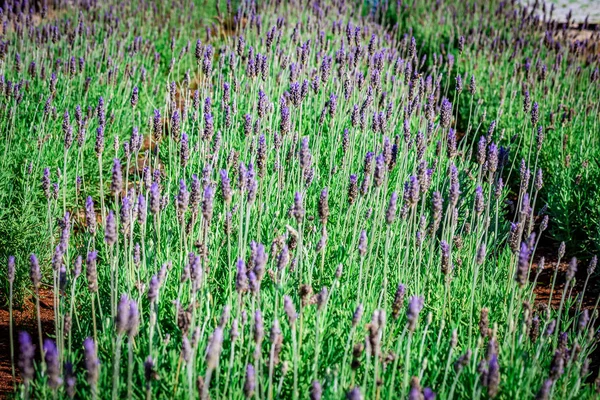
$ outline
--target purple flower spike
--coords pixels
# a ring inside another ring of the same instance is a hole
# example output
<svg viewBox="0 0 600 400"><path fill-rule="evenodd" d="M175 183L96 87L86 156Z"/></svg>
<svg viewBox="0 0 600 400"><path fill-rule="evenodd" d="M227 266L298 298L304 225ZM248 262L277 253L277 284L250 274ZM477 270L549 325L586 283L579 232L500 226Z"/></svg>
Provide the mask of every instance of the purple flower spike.
<svg viewBox="0 0 600 400"><path fill-rule="evenodd" d="M481 186L477 186L476 190L475 191L475 203L474 207L477 214L479 215L483 212L484 208L484 205L483 190Z"/></svg>
<svg viewBox="0 0 600 400"><path fill-rule="evenodd" d="M241 294L248 291L248 281L245 264L243 260L239 259L236 265L237 272L235 285L236 287L236 291Z"/></svg>
<svg viewBox="0 0 600 400"><path fill-rule="evenodd" d="M303 219L305 214L305 210L303 204L303 200L301 194L298 192L296 192L294 198L294 205L292 210L292 214L296 220L299 225L301 223Z"/></svg>
<svg viewBox="0 0 600 400"><path fill-rule="evenodd" d="M8 280L11 284L14 282L15 274L15 257L13 256L9 256L8 259L7 266L7 270Z"/></svg>
<svg viewBox="0 0 600 400"><path fill-rule="evenodd" d="M386 211L386 222L389 226L390 225L394 222L396 216L397 208L397 204L398 196L396 192L393 192L390 199L387 210Z"/></svg>
<svg viewBox="0 0 600 400"><path fill-rule="evenodd" d="M54 341L50 339L45 339L43 344L44 350L44 356L47 370L46 371L48 378L48 384L51 388L55 390L62 384L62 380L60 377L60 373L59 356L58 351L56 345Z"/></svg>
<svg viewBox="0 0 600 400"><path fill-rule="evenodd" d="M316 380L314 380L311 385L310 396L310 400L320 400L322 396L322 388L320 383Z"/></svg>
<svg viewBox="0 0 600 400"><path fill-rule="evenodd" d="M349 179L348 194L348 202L351 206L354 203L357 197L358 193L358 188L357 184L358 180L357 175L353 174L351 174Z"/></svg>
<svg viewBox="0 0 600 400"><path fill-rule="evenodd" d="M244 385L244 393L246 397L247 398L251 398L253 396L256 386L256 377L254 367L250 364L248 364L246 368L246 377Z"/></svg>
<svg viewBox="0 0 600 400"><path fill-rule="evenodd" d="M31 253L30 258L30 277L35 290L37 291L39 288L40 283L41 279L41 274L40 269L39 262L36 255Z"/></svg>
<svg viewBox="0 0 600 400"><path fill-rule="evenodd" d="M546 379L543 383L536 396L536 400L547 400L550 398L550 394L552 387L553 383L553 379Z"/></svg>
<svg viewBox="0 0 600 400"><path fill-rule="evenodd" d="M161 201L161 196L159 187L158 183L155 182L151 184L150 191L150 209L153 215L158 215L160 211Z"/></svg>
<svg viewBox="0 0 600 400"><path fill-rule="evenodd" d="M111 210L108 215L106 220L105 233L105 240L108 245L111 246L115 244L117 240L117 235L115 215L113 211Z"/></svg>
<svg viewBox="0 0 600 400"><path fill-rule="evenodd" d="M93 235L95 234L97 225L96 217L94 207L94 203L92 197L88 196L86 200L85 207L85 217L86 225L90 233Z"/></svg>
<svg viewBox="0 0 600 400"><path fill-rule="evenodd" d="M104 128L103 126L99 126L96 131L96 135L95 150L96 154L99 156L103 153L104 149Z"/></svg>
<svg viewBox="0 0 600 400"><path fill-rule="evenodd" d="M349 391L346 396L347 400L362 400L362 395L359 388L357 387L355 387Z"/></svg>
<svg viewBox="0 0 600 400"><path fill-rule="evenodd" d="M454 158L457 154L457 140L456 133L454 129L450 128L447 138L447 153L449 158Z"/></svg>
<svg viewBox="0 0 600 400"><path fill-rule="evenodd" d="M202 205L202 213L205 220L209 225L211 221L213 214L214 190L210 184L205 187Z"/></svg>
<svg viewBox="0 0 600 400"><path fill-rule="evenodd" d="M365 230L362 230L360 235L358 247L358 251L360 256L363 257L366 255L367 251L367 235Z"/></svg>
<svg viewBox="0 0 600 400"><path fill-rule="evenodd" d="M115 196L119 195L122 190L123 181L121 164L118 158L113 159L112 179L111 184L111 193Z"/></svg>
<svg viewBox="0 0 600 400"><path fill-rule="evenodd" d="M445 275L449 275L452 271L453 268L452 261L450 253L450 248L449 244L445 241L442 240L440 244L441 252L441 269L444 274Z"/></svg>
<svg viewBox="0 0 600 400"><path fill-rule="evenodd" d="M85 367L87 371L87 380L89 384L93 387L95 387L98 381L99 375L99 368L100 364L97 355L96 345L91 337L85 339L83 344L84 348L85 362Z"/></svg>
<svg viewBox="0 0 600 400"><path fill-rule="evenodd" d="M423 400L434 400L436 399L436 395L431 388L424 388L423 391Z"/></svg>
<svg viewBox="0 0 600 400"><path fill-rule="evenodd" d="M407 312L408 328L410 332L414 332L417 324L419 315L424 305L424 298L419 296L414 296L410 298Z"/></svg>
<svg viewBox="0 0 600 400"><path fill-rule="evenodd" d="M137 86L135 86L132 91L132 93L130 102L132 107L134 108L137 106L139 99L139 91Z"/></svg>
<svg viewBox="0 0 600 400"><path fill-rule="evenodd" d="M525 242L522 241L519 255L517 271L516 272L515 279L520 287L524 287L527 282L529 273L529 260L530 252L529 248Z"/></svg>
<svg viewBox="0 0 600 400"><path fill-rule="evenodd" d="M35 372L33 365L33 359L35 355L35 347L32 342L31 337L27 332L21 331L19 334L19 358L18 365L20 370L24 381L30 381L34 378Z"/></svg>
<svg viewBox="0 0 600 400"><path fill-rule="evenodd" d="M499 390L500 378L500 367L498 362L497 355L493 354L488 364L488 394L491 399L496 396Z"/></svg>
<svg viewBox="0 0 600 400"><path fill-rule="evenodd" d="M215 369L218 363L222 348L223 340L223 327L218 326L214 331L210 338L206 353L206 360L207 368L211 370Z"/></svg>
<svg viewBox="0 0 600 400"><path fill-rule="evenodd" d="M450 126L452 117L452 105L448 99L447 98L443 98L441 105L440 116L440 120L441 124L444 128L448 128Z"/></svg>
<svg viewBox="0 0 600 400"><path fill-rule="evenodd" d="M160 282L157 276L158 275L153 275L148 286L148 299L151 303L155 302L158 296L158 291L160 286Z"/></svg>

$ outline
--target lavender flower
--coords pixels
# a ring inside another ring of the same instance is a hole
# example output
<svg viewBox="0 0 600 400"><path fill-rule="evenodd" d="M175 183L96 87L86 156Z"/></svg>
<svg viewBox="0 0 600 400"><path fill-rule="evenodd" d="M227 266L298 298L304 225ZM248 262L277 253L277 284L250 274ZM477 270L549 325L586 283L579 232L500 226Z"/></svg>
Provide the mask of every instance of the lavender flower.
<svg viewBox="0 0 600 400"><path fill-rule="evenodd" d="M249 164L248 169L246 175L247 183L246 181L247 197L247 201L250 205L255 201L258 188L258 183L255 177L255 173L254 171L253 164Z"/></svg>
<svg viewBox="0 0 600 400"><path fill-rule="evenodd" d="M153 139L155 142L159 142L162 136L162 127L161 114L159 109L155 109L154 112L152 129Z"/></svg>
<svg viewBox="0 0 600 400"><path fill-rule="evenodd" d="M590 318L588 309L584 309L580 316L579 315L578 326L578 330L580 333L585 331L586 328L589 322Z"/></svg>
<svg viewBox="0 0 600 400"><path fill-rule="evenodd" d="M295 309L292 299L287 295L285 295L284 298L284 309L287 315L289 323L293 326L298 316Z"/></svg>
<svg viewBox="0 0 600 400"><path fill-rule="evenodd" d="M477 186L476 190L475 191L475 201L474 208L477 215L479 215L483 212L484 208L484 205L483 190L481 186Z"/></svg>
<svg viewBox="0 0 600 400"><path fill-rule="evenodd" d="M392 304L392 316L395 321L399 318L400 312L404 305L405 287L403 284L398 284L397 290L396 290L393 303Z"/></svg>
<svg viewBox="0 0 600 400"><path fill-rule="evenodd" d="M96 217L95 213L93 200L91 196L88 196L86 200L85 207L85 219L87 228L89 232L93 235L95 234L97 225L96 221Z"/></svg>
<svg viewBox="0 0 600 400"><path fill-rule="evenodd" d="M482 242L477 252L476 259L476 263L479 265L483 264L486 254L486 243L484 242Z"/></svg>
<svg viewBox="0 0 600 400"><path fill-rule="evenodd" d="M96 293L98 290L97 272L96 265L97 255L97 251L93 251L88 253L86 263L86 277L88 281L88 288L91 293Z"/></svg>
<svg viewBox="0 0 600 400"><path fill-rule="evenodd" d="M206 360L207 368L211 370L215 369L218 363L222 348L223 340L223 327L218 326L213 332L210 338L206 353Z"/></svg>
<svg viewBox="0 0 600 400"><path fill-rule="evenodd" d="M376 163L374 177L374 182L377 187L380 187L383 183L385 176L386 167L385 166L385 160L383 156L383 154L379 154L376 158Z"/></svg>
<svg viewBox="0 0 600 400"><path fill-rule="evenodd" d="M154 362L152 358L152 356L148 356L145 361L144 364L144 374L146 382L147 388L149 388L152 380L156 378L156 373L154 370Z"/></svg>
<svg viewBox="0 0 600 400"><path fill-rule="evenodd" d="M64 376L65 390L70 399L75 397L76 390L75 385L76 387L77 380L76 376L73 370L73 364L70 362L66 362L64 366Z"/></svg>
<svg viewBox="0 0 600 400"><path fill-rule="evenodd" d="M500 381L500 368L497 357L494 353L491 358L488 364L488 394L490 398L494 398L498 394Z"/></svg>
<svg viewBox="0 0 600 400"><path fill-rule="evenodd" d="M205 221L209 226L212 219L213 213L214 191L211 185L207 185L204 190L204 193L202 205L202 213Z"/></svg>
<svg viewBox="0 0 600 400"><path fill-rule="evenodd" d="M97 128L96 134L95 151L98 157L101 156L104 150L104 128L102 125Z"/></svg>
<svg viewBox="0 0 600 400"><path fill-rule="evenodd" d="M282 136L284 136L288 133L290 132L291 127L290 112L288 107L283 107L281 110L280 131Z"/></svg>
<svg viewBox="0 0 600 400"><path fill-rule="evenodd" d="M357 185L358 179L356 175L352 174L353 175L350 175L348 191L348 201L349 205L353 204L358 194L358 187Z"/></svg>
<svg viewBox="0 0 600 400"><path fill-rule="evenodd" d="M248 291L248 281L245 264L243 260L239 259L236 264L237 272L235 287L236 285L236 291L241 294Z"/></svg>
<svg viewBox="0 0 600 400"><path fill-rule="evenodd" d="M441 124L444 128L448 128L450 126L452 117L452 105L448 99L447 98L443 98L442 100L440 114L440 120Z"/></svg>
<svg viewBox="0 0 600 400"><path fill-rule="evenodd" d="M408 400L420 400L424 397L422 397L421 387L420 385L419 378L415 377L413 377L410 382L410 388L409 393Z"/></svg>
<svg viewBox="0 0 600 400"><path fill-rule="evenodd" d="M117 307L117 315L115 321L115 325L117 334L122 335L127 331L129 321L130 313L130 303L127 295L123 294L121 297Z"/></svg>
<svg viewBox="0 0 600 400"><path fill-rule="evenodd" d="M137 335L139 328L140 321L139 310L137 302L133 300L129 300L129 312L127 324L127 334L131 341L131 338Z"/></svg>
<svg viewBox="0 0 600 400"><path fill-rule="evenodd" d="M529 248L526 243L522 242L519 255L518 265L516 273L515 279L519 285L519 286L524 287L527 282L529 273L529 260L530 252Z"/></svg>
<svg viewBox="0 0 600 400"><path fill-rule="evenodd" d="M456 77L456 83L455 88L457 93L460 94L463 90L463 86L462 77L459 73Z"/></svg>
<svg viewBox="0 0 600 400"><path fill-rule="evenodd" d="M244 386L244 393L246 397L247 398L251 398L254 394L254 393L256 386L256 377L254 367L250 364L248 364L246 368L246 374Z"/></svg>
<svg viewBox="0 0 600 400"><path fill-rule="evenodd" d="M427 387L423 389L423 400L435 400L436 396L435 392L430 388Z"/></svg>
<svg viewBox="0 0 600 400"><path fill-rule="evenodd" d="M449 194L450 202L455 206L457 205L459 196L461 192L460 192L458 176L458 171L455 165L451 164L449 169L450 173L450 183Z"/></svg>
<svg viewBox="0 0 600 400"><path fill-rule="evenodd" d="M390 198L390 199L387 210L386 211L386 222L389 226L390 225L394 222L396 215L397 206L397 202L398 196L396 192L393 192Z"/></svg>
<svg viewBox="0 0 600 400"><path fill-rule="evenodd" d="M321 191L321 195L320 195L318 207L319 217L322 224L326 224L329 215L328 194L328 190L329 189L325 188Z"/></svg>
<svg viewBox="0 0 600 400"><path fill-rule="evenodd" d="M158 183L155 182L151 184L150 191L150 209L152 213L152 214L157 215L159 214L161 207L161 196L159 187Z"/></svg>
<svg viewBox="0 0 600 400"><path fill-rule="evenodd" d="M96 107L98 122L99 126L100 126L104 127L106 123L106 111L103 97L99 97L98 102L97 109Z"/></svg>
<svg viewBox="0 0 600 400"><path fill-rule="evenodd" d="M322 388L320 383L316 380L314 380L311 385L310 396L310 400L320 400L322 396Z"/></svg>
<svg viewBox="0 0 600 400"><path fill-rule="evenodd" d="M296 220L298 224L301 224L304 218L305 214L305 210L303 204L303 200L301 194L298 192L296 192L294 198L294 205L292 209L292 215Z"/></svg>
<svg viewBox="0 0 600 400"><path fill-rule="evenodd" d="M277 258L277 268L280 272L282 270L288 265L290 257L289 252L288 246L284 244Z"/></svg>
<svg viewBox="0 0 600 400"><path fill-rule="evenodd" d="M565 278L567 283L568 283L574 278L577 271L577 258L573 257L570 262L567 269Z"/></svg>
<svg viewBox="0 0 600 400"><path fill-rule="evenodd" d="M188 208L190 195L184 180L182 178L180 181L180 188L178 193L176 197L176 206L178 219L180 224L183 224L185 214Z"/></svg>
<svg viewBox="0 0 600 400"><path fill-rule="evenodd" d="M553 383L553 379L546 379L543 383L536 395L535 399L538 400L547 400L550 398L550 394L552 387Z"/></svg>
<svg viewBox="0 0 600 400"><path fill-rule="evenodd" d="M454 129L450 128L449 132L447 136L447 153L449 158L452 158L456 156L457 152L457 142L456 133Z"/></svg>
<svg viewBox="0 0 600 400"><path fill-rule="evenodd" d="M300 148L300 152L299 156L300 160L300 165L302 169L302 170L306 170L310 168L312 163L312 157L310 151L308 142L309 138L310 137L306 136L302 140Z"/></svg>
<svg viewBox="0 0 600 400"><path fill-rule="evenodd" d="M588 276L591 276L595 271L597 264L597 260L598 260L597 256L593 256L588 266L587 271L586 271Z"/></svg>
<svg viewBox="0 0 600 400"><path fill-rule="evenodd" d="M447 242L442 240L440 244L441 252L441 269L443 274L447 276L452 272L453 266L451 257L450 252L450 247Z"/></svg>
<svg viewBox="0 0 600 400"><path fill-rule="evenodd" d="M367 249L367 235L365 230L362 230L360 235L358 247L358 251L360 256L363 257L366 255Z"/></svg>
<svg viewBox="0 0 600 400"><path fill-rule="evenodd" d="M137 214L137 218L138 222L140 225L144 225L146 221L147 217L147 212L146 199L144 195L140 194L138 197L136 206Z"/></svg>
<svg viewBox="0 0 600 400"><path fill-rule="evenodd" d="M30 277L35 291L37 292L39 288L41 280L41 275L39 263L36 255L31 253L30 258Z"/></svg>
<svg viewBox="0 0 600 400"><path fill-rule="evenodd" d="M105 241L110 247L116 243L117 239L116 222L114 213L111 209L106 219L105 232Z"/></svg>
<svg viewBox="0 0 600 400"><path fill-rule="evenodd" d="M531 122L534 127L536 126L539 120L539 106L537 102L534 102L533 106L531 110Z"/></svg>
<svg viewBox="0 0 600 400"><path fill-rule="evenodd" d="M33 363L33 359L35 355L35 346L32 342L31 337L26 331L20 331L19 334L19 357L18 366L21 372L22 377L25 382L33 380L35 373Z"/></svg>
<svg viewBox="0 0 600 400"><path fill-rule="evenodd" d="M405 192L406 200L409 206L414 207L418 203L420 196L420 184L416 176L410 176L408 184L405 185Z"/></svg>
<svg viewBox="0 0 600 400"><path fill-rule="evenodd" d="M359 388L357 387L355 387L349 391L346 396L347 400L362 400L362 395Z"/></svg>
<svg viewBox="0 0 600 400"><path fill-rule="evenodd" d="M65 149L69 149L71 146L73 142L73 128L71 124L70 123L70 117L67 109L65 112L63 116L63 122L62 126L64 137L64 145Z"/></svg>
<svg viewBox="0 0 600 400"><path fill-rule="evenodd" d="M98 382L99 374L99 368L100 364L97 355L96 345L91 337L85 339L83 344L84 348L85 362L85 367L87 371L87 380L90 385L94 388Z"/></svg>
<svg viewBox="0 0 600 400"><path fill-rule="evenodd" d="M361 319L363 314L364 308L362 304L359 304L355 310L353 314L352 321L352 326L355 327L357 326Z"/></svg>
<svg viewBox="0 0 600 400"><path fill-rule="evenodd" d="M43 172L42 183L42 188L47 199L49 200L51 196L50 188L51 186L50 176L50 172L49 168L45 168Z"/></svg>
<svg viewBox="0 0 600 400"><path fill-rule="evenodd" d="M158 275L153 275L150 280L148 287L148 294L147 292L148 299L151 303L155 302L158 296L159 286L160 288L160 282L157 276Z"/></svg>
<svg viewBox="0 0 600 400"><path fill-rule="evenodd" d="M408 307L407 312L408 328L410 332L414 332L417 324L419 315L424 305L424 298L419 296L414 296L410 298Z"/></svg>
<svg viewBox="0 0 600 400"><path fill-rule="evenodd" d="M189 159L189 141L188 136L185 132L181 135L180 146L180 165L185 169L188 163Z"/></svg>
<svg viewBox="0 0 600 400"><path fill-rule="evenodd" d="M60 372L59 357L58 350L54 341L50 339L44 339L44 354L46 366L46 371L48 378L48 384L51 388L55 390L62 384L62 380L60 376Z"/></svg>
<svg viewBox="0 0 600 400"><path fill-rule="evenodd" d="M123 181L121 165L119 159L115 158L113 161L112 175L111 188L111 193L115 196L119 195L122 190Z"/></svg>
<svg viewBox="0 0 600 400"><path fill-rule="evenodd" d="M7 272L8 280L11 284L14 282L15 274L15 258L14 256L10 256L8 257L7 266Z"/></svg>
<svg viewBox="0 0 600 400"><path fill-rule="evenodd" d="M131 97L130 102L130 103L133 109L134 108L137 106L139 99L139 91L137 86L134 86Z"/></svg>

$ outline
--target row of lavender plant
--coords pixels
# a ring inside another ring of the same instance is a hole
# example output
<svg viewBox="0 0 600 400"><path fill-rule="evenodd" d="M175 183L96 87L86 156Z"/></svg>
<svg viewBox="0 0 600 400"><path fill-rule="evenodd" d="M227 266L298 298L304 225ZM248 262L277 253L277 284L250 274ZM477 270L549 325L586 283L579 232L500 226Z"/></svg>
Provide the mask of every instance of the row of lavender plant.
<svg viewBox="0 0 600 400"><path fill-rule="evenodd" d="M596 345L597 305L589 311L572 292L579 263L572 259L562 293L553 291L564 246L560 250L550 297L561 296L557 310L535 301L534 285L543 267L532 269L538 238L548 225L548 218L534 218L535 199L543 186L543 173L526 161L516 169L509 154L513 147L498 122L479 128L474 147L456 133L456 96L441 80L454 63L468 63L462 53L424 64L415 39L361 17L354 2L335 1L224 5L216 11L223 25L209 25L198 40L199 7L128 2L117 7L83 3L60 19L35 25L31 15L6 12L3 45L3 103L4 167L18 159L23 166L24 197L42 220L40 252L8 260L8 281L28 270L37 308L37 333L20 332L15 360L23 378L18 394L26 397L257 397L435 398L501 398L593 396L590 357ZM520 180L515 224L504 221L505 181ZM53 297L54 330L43 332L39 308L42 289L48 286ZM478 107L468 119L473 127L487 120ZM476 80L462 95L479 102ZM530 147L527 159L536 159L542 147ZM595 270L595 258L586 269L588 278Z"/></svg>
<svg viewBox="0 0 600 400"><path fill-rule="evenodd" d="M567 21L555 21L554 2L535 1L523 8L514 2L491 2L483 5L467 2L437 2L433 9L427 2L403 3L388 13L389 19L400 21L414 28L413 33L431 53L465 54L451 65L445 76L445 84L455 89L450 98L456 106L460 129L473 141L477 139L481 121L471 121L471 114L485 113L485 125L494 120L502 127L504 137L513 144L513 164L517 165L524 158L534 174L539 166L544 170L546 183L536 200L552 218L549 233L556 243L573 241L572 251L589 258L599 249L600 231L597 227L600 193L595 184L599 175L600 142L594 132L598 132L598 82L600 77L597 46L600 31L586 19L577 26L569 15ZM430 15L440 28L434 30L419 22L423 15ZM468 95L471 79L483 84L476 85L477 100ZM533 150L536 146L544 148L538 155Z"/></svg>

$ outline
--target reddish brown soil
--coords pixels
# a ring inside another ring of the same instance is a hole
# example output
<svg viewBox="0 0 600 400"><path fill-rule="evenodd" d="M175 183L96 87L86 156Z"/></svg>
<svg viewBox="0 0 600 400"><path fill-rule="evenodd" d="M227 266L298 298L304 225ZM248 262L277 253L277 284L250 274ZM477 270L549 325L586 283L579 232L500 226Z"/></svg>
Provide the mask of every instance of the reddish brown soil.
<svg viewBox="0 0 600 400"><path fill-rule="evenodd" d="M9 312L8 307L3 307L0 311L0 399L10 398L13 391L12 370L10 352L10 343ZM17 364L18 356L18 333L21 331L27 331L32 337L33 341L36 345L37 357L39 357L39 342L37 330L37 320L35 302L35 298L31 297L25 300L23 307L19 310L13 310L13 328L15 364ZM43 336L54 335L54 323L53 300L52 290L42 288L40 291L40 310ZM21 380L17 366L15 365L17 383Z"/></svg>
<svg viewBox="0 0 600 400"><path fill-rule="evenodd" d="M546 256L545 266L539 277L534 291L535 295L535 304L543 303L548 304L552 290L552 282L557 262L556 256L550 258ZM558 266L558 272L556 277L556 281L551 301L551 307L555 309L559 307L566 282L565 276L570 260L565 256L566 260L562 260ZM574 287L569 286L569 291L573 300L583 292L586 276L587 263L583 262L578 262L578 273L576 274ZM582 303L582 308L586 308L591 310L594 306L598 294L597 279L590 277ZM533 266L530 278L533 281L537 272L539 259ZM569 293L567 293L565 299L567 300Z"/></svg>

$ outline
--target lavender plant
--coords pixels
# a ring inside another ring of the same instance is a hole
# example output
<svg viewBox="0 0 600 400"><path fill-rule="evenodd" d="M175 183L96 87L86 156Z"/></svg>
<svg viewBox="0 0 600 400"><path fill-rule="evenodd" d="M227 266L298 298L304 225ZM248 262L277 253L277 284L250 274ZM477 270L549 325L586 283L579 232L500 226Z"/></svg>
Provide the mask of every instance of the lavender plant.
<svg viewBox="0 0 600 400"><path fill-rule="evenodd" d="M394 11L405 22L418 17L425 5L379 2L363 16L358 3L344 0L317 2L216 2L209 16L201 3L85 2L57 6L52 19L16 2L2 12L3 26L0 89L3 166L27 165L19 176L22 201L38 223L37 242L27 254L6 259L11 306L14 279L28 274L37 305L37 337L21 331L14 361L21 375L16 394L24 398L341 398L548 398L595 397L598 386L591 362L597 343L598 306L584 307L581 298L594 282L587 278L580 298L575 291L579 261L573 258L566 273L556 268L551 291L558 276L566 278L557 307L536 297L539 271L533 271L539 237L557 214L543 218L539 202L551 199L543 189L555 180L547 144L559 139L543 126L561 98L552 91L562 73L569 75L568 99L579 105L597 95L597 59L584 63L563 39L550 37L542 52L529 41L541 34L526 15L519 31L518 6L492 3L507 23L496 42L480 27L469 37L435 38L437 43L458 43L458 53L436 54L409 25L387 26L385 16ZM493 92L495 79L484 80L478 61L494 55L509 66L518 58L530 57L526 71L499 70L507 89L491 100L499 103L494 112L482 99L483 90ZM579 117L567 115L560 126L563 131L597 127L598 105ZM53 329L42 331L38 302L42 292L52 293ZM461 9L470 16L457 27L467 30L484 11L470 4ZM451 35L444 11L457 1L436 5L432 14ZM597 138L581 137L581 155L598 150ZM562 59L552 73L542 65L564 53L577 72ZM539 75L535 75L530 58L539 58ZM595 272L595 259L586 270L588 278ZM587 90L583 99L576 96L576 87ZM522 86L525 105L517 101ZM512 200L513 213L504 207Z"/></svg>

